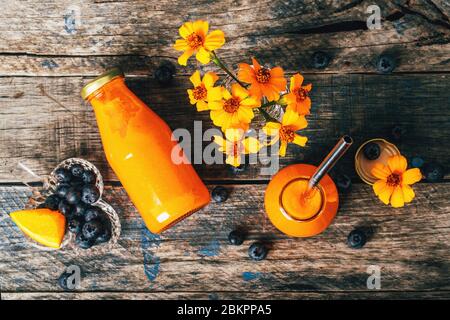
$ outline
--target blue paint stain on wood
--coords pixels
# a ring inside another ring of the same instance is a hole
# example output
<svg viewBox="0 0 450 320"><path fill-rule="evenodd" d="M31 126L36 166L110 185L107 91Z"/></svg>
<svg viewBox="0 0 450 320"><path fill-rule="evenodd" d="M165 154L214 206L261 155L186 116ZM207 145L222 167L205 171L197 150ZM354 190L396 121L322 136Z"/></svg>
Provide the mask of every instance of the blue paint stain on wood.
<svg viewBox="0 0 450 320"><path fill-rule="evenodd" d="M47 59L45 60L41 63L42 67L50 69L53 69L59 67L59 66L54 60L50 59Z"/></svg>
<svg viewBox="0 0 450 320"><path fill-rule="evenodd" d="M143 253L143 260L144 270L145 274L150 281L154 281L157 277L159 273L160 269L160 258L151 250L159 247L161 243L161 238L159 235L151 233L143 224L141 235L141 246Z"/></svg>
<svg viewBox="0 0 450 320"><path fill-rule="evenodd" d="M249 281L258 279L263 275L259 272L243 272L242 275L243 280L245 281Z"/></svg>
<svg viewBox="0 0 450 320"><path fill-rule="evenodd" d="M207 245L203 247L198 250L198 253L203 256L210 256L208 257L216 256L219 254L220 250L220 242L217 240L213 240Z"/></svg>
<svg viewBox="0 0 450 320"><path fill-rule="evenodd" d="M64 30L69 34L75 34L76 32L76 14L75 10L72 10L63 16L64 20Z"/></svg>

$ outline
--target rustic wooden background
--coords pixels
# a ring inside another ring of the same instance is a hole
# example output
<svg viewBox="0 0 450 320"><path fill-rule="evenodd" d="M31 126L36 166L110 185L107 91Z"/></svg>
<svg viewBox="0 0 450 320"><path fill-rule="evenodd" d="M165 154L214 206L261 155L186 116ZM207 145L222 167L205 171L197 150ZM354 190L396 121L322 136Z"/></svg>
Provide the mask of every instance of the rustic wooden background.
<svg viewBox="0 0 450 320"><path fill-rule="evenodd" d="M450 116L450 2L445 0L250 1L167 1L96 0L90 1L6 1L0 3L0 280L2 299L80 298L213 299L238 298L450 298L450 184L448 178L437 184L423 182L415 186L416 200L401 209L392 209L381 204L355 174L352 161L356 146L368 138L383 137L392 140L390 133L393 125L401 125L406 132L396 144L407 157L420 156L427 161L437 161L449 168ZM174 128L184 127L193 130L193 120L202 120L204 129L213 125L206 114L196 113L187 100L188 77L197 66L193 59L187 68L177 67L175 77L170 86L161 86L154 80L154 71L164 60L176 64L177 52L170 48L183 21L205 19L226 33L227 43L218 53L233 66L254 56L265 62L282 66L289 75L300 70L313 85L313 108L306 134L310 140L306 148L290 147L280 166L301 162L316 164L342 134L350 133L356 144L336 169L352 177L354 184L351 194L341 196L342 205L334 223L321 235L307 239L291 239L278 232L265 217L262 199L269 177L260 174L261 165L254 165L237 175L223 166L197 166L197 170L210 187L225 185L231 190L230 198L223 204L212 204L160 236L148 232L105 160L92 110L79 96L82 85L109 67L121 66L127 75L129 86ZM122 220L123 234L117 246L109 252L96 255L66 251L40 251L27 242L6 214L23 207L30 193L15 168L20 160L39 175L45 175L61 160L74 156L85 158L98 166L107 181L106 198L118 211ZM73 263L82 269L81 290L65 293L57 284L58 276ZM361 251L346 247L346 235L356 227L370 227L374 235ZM271 250L266 261L252 262L247 255L248 245L254 240L270 242ZM380 75L375 68L377 57L384 53L394 56L398 64L393 74ZM382 30L368 30L366 8L373 3L381 6ZM227 245L227 233L237 227L248 230L248 239L241 247ZM368 265L381 266L381 290L367 290ZM332 57L330 65L322 70L315 69L310 58L317 51L324 51Z"/></svg>

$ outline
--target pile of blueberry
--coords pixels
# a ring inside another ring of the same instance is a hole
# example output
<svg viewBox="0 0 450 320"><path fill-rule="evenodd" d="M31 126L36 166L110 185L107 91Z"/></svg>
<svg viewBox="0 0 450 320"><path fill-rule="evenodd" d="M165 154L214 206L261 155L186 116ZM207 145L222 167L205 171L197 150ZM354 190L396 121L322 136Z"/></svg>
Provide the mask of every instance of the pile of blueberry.
<svg viewBox="0 0 450 320"><path fill-rule="evenodd" d="M97 244L108 242L111 237L111 223L109 217L98 206L92 206L100 199L100 192L95 183L97 179L96 174L90 170L86 170L79 164L75 164L68 168L59 168L53 173L57 181L57 185L54 193L47 197L45 201L41 206L54 210L58 210L67 218L68 230L76 235L75 243L81 248L87 249Z"/></svg>

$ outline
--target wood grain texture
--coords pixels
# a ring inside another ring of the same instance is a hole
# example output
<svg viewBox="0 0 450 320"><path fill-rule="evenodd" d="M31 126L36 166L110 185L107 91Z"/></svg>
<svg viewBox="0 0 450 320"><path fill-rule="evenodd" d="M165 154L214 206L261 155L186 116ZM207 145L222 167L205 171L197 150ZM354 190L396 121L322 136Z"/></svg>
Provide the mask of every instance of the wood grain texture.
<svg viewBox="0 0 450 320"><path fill-rule="evenodd" d="M276 1L190 1L123 1L103 2L78 1L69 4L61 0L49 2L34 1L20 2L11 0L2 2L0 13L0 75L95 75L111 64L121 64L128 73L147 74L163 59L175 61L177 54L171 46L178 35L177 29L186 20L207 19L213 28L222 28L227 36L227 44L219 52L232 65L249 60L251 55L255 55L267 63L281 65L288 70L296 70L300 68L302 72L316 72L311 61L312 54L319 50L326 50L333 58L329 68L320 72L375 72L374 65L378 54L389 52L400 61L397 72L448 71L450 64L448 57L450 34L450 24L448 18L448 4L444 1L373 0L369 1L311 1L282 0ZM368 5L379 5L382 17L382 30L368 30L366 21L370 14L366 12ZM196 65L192 62L189 68L178 68L180 73L192 72Z"/></svg>
<svg viewBox="0 0 450 320"><path fill-rule="evenodd" d="M355 178L353 157L358 146L367 139L382 137L392 141L391 129L396 125L401 125L406 131L401 141L394 141L407 157L421 156L427 161L437 161L450 168L449 150L438 141L450 141L450 107L450 82L447 74L422 74L381 76L377 75L350 74L346 75L307 75L305 81L313 83L314 88L311 95L313 102L312 114L308 117L309 127L302 132L310 139L306 148L290 145L286 158L280 158L281 167L294 162L318 163L342 135L351 134L356 144L339 164L338 169ZM83 157L97 165L106 180L116 180L104 157L94 115L91 107L80 98L79 89L90 79L82 77L42 78L10 77L0 79L0 102L2 106L0 124L0 164L0 181L11 182L19 179L14 169L21 160L39 175L47 174L63 159L71 157ZM173 128L185 128L194 133L194 121L202 121L202 131L213 127L208 112L199 113L189 104L186 91L191 85L186 77L176 77L172 86L162 87L151 77L133 77L128 79L129 87ZM262 157L257 164L249 166L248 170L238 175L233 174L223 165L201 165L196 168L205 180L225 179L254 180L268 180L271 176L261 175L261 169L269 166ZM261 127L263 117L259 116L254 120L254 128Z"/></svg>
<svg viewBox="0 0 450 320"><path fill-rule="evenodd" d="M81 292L119 292L129 292L129 297L138 297L141 292L164 292L161 297L205 297L206 293L216 294L220 298L238 298L242 292L256 292L256 296L267 297L268 292L286 292L285 298L307 296L314 291L310 298L353 297L370 297L366 285L368 265L377 265L381 267L382 292L374 293L376 297L396 297L392 291L411 292L411 297L428 296L425 291L437 291L428 295L449 298L450 282L450 258L449 254L450 212L449 202L450 184L420 184L415 187L417 196L414 202L401 209L393 209L382 205L374 196L369 186L357 184L347 198L341 198L341 208L333 224L323 234L307 239L294 239L284 236L273 227L265 216L263 206L264 185L230 185L231 197L221 205L213 203L160 236L149 233L143 226L139 216L120 187L107 187L105 194L106 201L113 203L122 220L123 234L115 249L95 254L84 252L79 254L69 251L39 251L25 241L21 233L6 216L8 212L21 208L26 200L30 190L24 187L0 187L0 194L0 265L2 272L0 282L3 293L44 292L44 295L62 291L57 285L57 278L70 264L80 265L82 272ZM346 236L355 227L371 228L373 236L363 249L357 251L346 246ZM265 241L271 248L267 260L253 263L247 256L248 245L256 240ZM237 227L247 230L247 239L243 246L230 246L226 240L228 232Z"/></svg>

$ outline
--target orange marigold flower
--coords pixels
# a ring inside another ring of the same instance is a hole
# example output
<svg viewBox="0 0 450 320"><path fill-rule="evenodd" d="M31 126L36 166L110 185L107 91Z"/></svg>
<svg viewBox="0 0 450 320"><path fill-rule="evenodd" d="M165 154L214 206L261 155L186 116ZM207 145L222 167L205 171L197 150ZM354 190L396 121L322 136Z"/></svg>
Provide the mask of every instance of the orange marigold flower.
<svg viewBox="0 0 450 320"><path fill-rule="evenodd" d="M179 33L182 38L175 41L174 48L179 51L185 51L178 59L178 64L185 66L187 65L187 61L195 52L197 60L204 64L210 63L211 57L210 52L219 48L225 43L225 39L223 31L219 30L215 30L208 34L209 26L208 21L198 20L197 21L184 23L179 29Z"/></svg>
<svg viewBox="0 0 450 320"><path fill-rule="evenodd" d="M407 170L407 161L405 157L400 155L396 155L389 158L387 166L380 163L377 163L371 171L374 176L380 180L376 181L373 186L373 189L375 193L383 203L388 204L390 203L393 207L403 207L405 203L411 202L416 195L410 185L414 184L422 179L422 175L419 169L415 168Z"/></svg>
<svg viewBox="0 0 450 320"><path fill-rule="evenodd" d="M272 137L270 145L276 143L279 139L280 143L279 155L284 157L286 153L287 145L288 143L292 143L296 144L300 146L305 146L308 139L307 138L296 133L296 131L303 129L307 127L307 122L304 116L300 116L295 111L289 110L284 114L282 119L282 123L273 122L269 122L262 128L265 134Z"/></svg>
<svg viewBox="0 0 450 320"><path fill-rule="evenodd" d="M209 72L204 75L203 79L201 79L198 69L190 78L190 80L194 86L194 89L189 89L187 90L191 104L196 104L197 111L203 111L208 110L208 100L212 99L216 96L220 96L221 94L222 87L214 87L215 82L218 80L218 76L213 72Z"/></svg>
<svg viewBox="0 0 450 320"><path fill-rule="evenodd" d="M248 137L244 139L244 131L239 128L230 128L225 131L226 140L219 136L214 136L214 142L219 145L219 151L226 153L226 163L231 165L237 167L241 164L241 158L243 154L256 153L260 150L261 147L259 142L256 138L252 137Z"/></svg>
<svg viewBox="0 0 450 320"><path fill-rule="evenodd" d="M287 104L287 110L292 110L296 112L301 115L309 115L311 106L311 100L309 96L309 92L313 89L311 84L307 84L306 86L302 86L304 80L303 76L298 73L290 78L290 92L283 97Z"/></svg>
<svg viewBox="0 0 450 320"><path fill-rule="evenodd" d="M231 127L238 128L248 129L250 123L254 116L253 108L260 107L260 100L258 100L254 97L250 96L248 90L236 83L231 86L231 93L225 88L221 91L220 96L211 94L210 97L209 108L211 111L210 116L214 124L221 127L223 131Z"/></svg>
<svg viewBox="0 0 450 320"><path fill-rule="evenodd" d="M249 93L260 100L264 95L270 101L275 101L279 99L281 91L285 91L287 82L284 77L284 73L282 67L277 67L271 68L261 67L256 59L252 58L253 66L243 63L239 64L238 79L243 82L250 84Z"/></svg>

